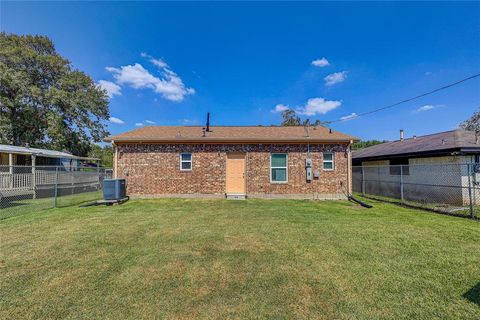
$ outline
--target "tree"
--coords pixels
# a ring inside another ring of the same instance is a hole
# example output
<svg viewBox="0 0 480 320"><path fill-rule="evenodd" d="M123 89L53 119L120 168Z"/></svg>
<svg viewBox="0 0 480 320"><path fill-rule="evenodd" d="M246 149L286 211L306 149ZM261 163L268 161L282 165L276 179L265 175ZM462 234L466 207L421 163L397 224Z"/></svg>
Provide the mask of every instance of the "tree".
<svg viewBox="0 0 480 320"><path fill-rule="evenodd" d="M92 144L91 149L88 155L89 157L98 158L100 159L101 163L103 166L111 168L113 165L113 149L111 145L104 145L103 147L97 144Z"/></svg>
<svg viewBox="0 0 480 320"><path fill-rule="evenodd" d="M315 126L324 125L322 126L328 125L328 122L323 122L318 119L311 123L310 119L306 118L303 122L299 116L297 116L295 111L291 109L287 109L281 112L282 119L281 126L311 126L309 125Z"/></svg>
<svg viewBox="0 0 480 320"><path fill-rule="evenodd" d="M0 142L15 145L27 145L69 151L77 155L87 155L91 147L91 141L98 142L108 134L105 121L109 118L108 99L106 92L97 87L92 79L84 73L74 69L69 61L58 54L52 41L44 36L20 36L1 32L0 37Z"/></svg>
<svg viewBox="0 0 480 320"><path fill-rule="evenodd" d="M364 141L362 140L357 142L352 145L352 150L358 150L366 148L372 146L384 143L389 141L383 140L384 141L374 140L366 140Z"/></svg>
<svg viewBox="0 0 480 320"><path fill-rule="evenodd" d="M288 109L285 110L281 112L282 119L281 126L299 126L301 125L301 121L300 117L297 116L294 110Z"/></svg>
<svg viewBox="0 0 480 320"><path fill-rule="evenodd" d="M475 131L477 134L480 133L480 110L475 112L474 113L471 117L460 124L460 127L465 130L471 131Z"/></svg>

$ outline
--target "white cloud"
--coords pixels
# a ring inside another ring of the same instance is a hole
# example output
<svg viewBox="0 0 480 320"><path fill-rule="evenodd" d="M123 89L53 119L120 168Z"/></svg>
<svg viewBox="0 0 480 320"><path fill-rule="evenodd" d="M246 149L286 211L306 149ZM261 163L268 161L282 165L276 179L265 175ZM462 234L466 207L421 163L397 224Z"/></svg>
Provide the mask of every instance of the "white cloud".
<svg viewBox="0 0 480 320"><path fill-rule="evenodd" d="M304 106L296 109L297 113L310 116L318 114L324 114L341 106L341 101L334 101L326 100L323 98L318 97L314 98L308 99L307 104Z"/></svg>
<svg viewBox="0 0 480 320"><path fill-rule="evenodd" d="M147 88L155 88L154 84L160 80L151 74L141 65L137 63L133 65L122 66L121 68L107 67L106 70L112 73L117 83L124 85L128 85L136 89Z"/></svg>
<svg viewBox="0 0 480 320"><path fill-rule="evenodd" d="M439 106L429 105L426 105L422 106L415 110L418 112L423 112L432 110L438 107Z"/></svg>
<svg viewBox="0 0 480 320"><path fill-rule="evenodd" d="M111 122L117 124L124 124L124 121L118 118L114 117L110 117L109 120Z"/></svg>
<svg viewBox="0 0 480 320"><path fill-rule="evenodd" d="M289 107L283 104L278 104L274 107L276 108L270 111L274 113L279 113L289 109Z"/></svg>
<svg viewBox="0 0 480 320"><path fill-rule="evenodd" d="M347 76L347 71L341 71L343 72L338 72L327 75L324 79L325 81L325 85L327 86L331 86L338 83L345 81L345 80Z"/></svg>
<svg viewBox="0 0 480 320"><path fill-rule="evenodd" d="M157 77L153 75L139 63L131 65L122 66L118 68L112 67L107 67L106 70L112 73L117 83L121 85L126 85L136 89L151 89L155 92L161 94L163 98L172 101L179 102L183 100L185 96L194 94L195 90L192 88L187 88L180 77L173 71L169 67L162 59L155 59L143 52L142 56L147 58L160 69L161 77Z"/></svg>
<svg viewBox="0 0 480 320"><path fill-rule="evenodd" d="M99 80L97 86L102 89L106 91L109 98L111 98L115 95L121 95L121 87L118 85L112 82L104 80Z"/></svg>
<svg viewBox="0 0 480 320"><path fill-rule="evenodd" d="M198 124L198 121L197 120L187 119L182 119L180 122L185 125L193 125Z"/></svg>
<svg viewBox="0 0 480 320"><path fill-rule="evenodd" d="M148 54L144 52L142 52L141 55L143 57L149 59L150 62L160 68L164 68L168 67L167 63L163 60L158 58L158 59L155 58Z"/></svg>
<svg viewBox="0 0 480 320"><path fill-rule="evenodd" d="M316 66L317 67L325 67L331 64L329 62L324 56L323 58L314 60L312 61L312 65Z"/></svg>
<svg viewBox="0 0 480 320"><path fill-rule="evenodd" d="M433 73L429 71L425 71L427 72L423 73L427 76L431 75Z"/></svg>
<svg viewBox="0 0 480 320"><path fill-rule="evenodd" d="M345 121L347 121L352 120L357 118L359 116L355 113L351 113L350 115L344 116L340 118L340 120Z"/></svg>
<svg viewBox="0 0 480 320"><path fill-rule="evenodd" d="M141 126L145 126L147 124L155 124L156 122L150 120L146 120L143 122L139 122L135 123L135 126L139 127Z"/></svg>

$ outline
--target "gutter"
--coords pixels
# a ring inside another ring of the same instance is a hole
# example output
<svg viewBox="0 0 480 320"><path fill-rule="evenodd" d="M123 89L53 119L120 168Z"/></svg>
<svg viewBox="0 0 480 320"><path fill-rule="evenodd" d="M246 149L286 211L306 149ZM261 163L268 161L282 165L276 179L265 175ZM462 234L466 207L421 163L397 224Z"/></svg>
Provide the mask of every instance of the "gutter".
<svg viewBox="0 0 480 320"><path fill-rule="evenodd" d="M300 139L284 139L280 140L264 139L226 139L222 138L194 139L187 138L183 139L182 138L174 139L165 139L143 138L113 139L107 138L102 141L109 142L116 141L117 145L119 143L168 143L172 144L179 143L243 143L277 143L281 144L286 143L348 143L351 141L357 141L359 140L345 139L322 139L318 140Z"/></svg>

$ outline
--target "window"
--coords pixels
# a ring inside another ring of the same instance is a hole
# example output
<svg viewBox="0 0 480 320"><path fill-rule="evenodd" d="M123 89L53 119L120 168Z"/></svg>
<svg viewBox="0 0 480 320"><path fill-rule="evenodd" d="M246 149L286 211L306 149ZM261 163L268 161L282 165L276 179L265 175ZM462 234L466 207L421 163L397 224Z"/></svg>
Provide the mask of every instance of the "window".
<svg viewBox="0 0 480 320"><path fill-rule="evenodd" d="M389 169L390 167L390 175L401 175L401 174L405 175L409 175L409 159L407 158L400 158L398 159L391 159L389 163L390 164Z"/></svg>
<svg viewBox="0 0 480 320"><path fill-rule="evenodd" d="M287 154L283 153L282 154L278 153L274 153L272 154L271 155L271 182L274 183L286 183L288 180L288 158Z"/></svg>
<svg viewBox="0 0 480 320"><path fill-rule="evenodd" d="M192 154L190 153L182 153L180 156L180 170L183 171L191 171L192 169Z"/></svg>
<svg viewBox="0 0 480 320"><path fill-rule="evenodd" d="M334 170L334 154L330 152L326 152L324 153L323 154L323 169L326 170Z"/></svg>

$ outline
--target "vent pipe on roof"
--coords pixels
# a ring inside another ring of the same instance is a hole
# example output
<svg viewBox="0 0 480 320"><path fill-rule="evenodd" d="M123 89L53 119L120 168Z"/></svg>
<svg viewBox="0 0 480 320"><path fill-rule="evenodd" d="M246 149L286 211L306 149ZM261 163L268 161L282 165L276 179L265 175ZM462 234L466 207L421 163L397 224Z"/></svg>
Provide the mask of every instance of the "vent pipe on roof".
<svg viewBox="0 0 480 320"><path fill-rule="evenodd" d="M417 139L417 136L415 135L413 135L413 139Z"/></svg>
<svg viewBox="0 0 480 320"><path fill-rule="evenodd" d="M402 129L400 129L400 141L404 141L404 130Z"/></svg>
<svg viewBox="0 0 480 320"><path fill-rule="evenodd" d="M308 125L306 126L304 126L304 137L309 137L309 129Z"/></svg>

